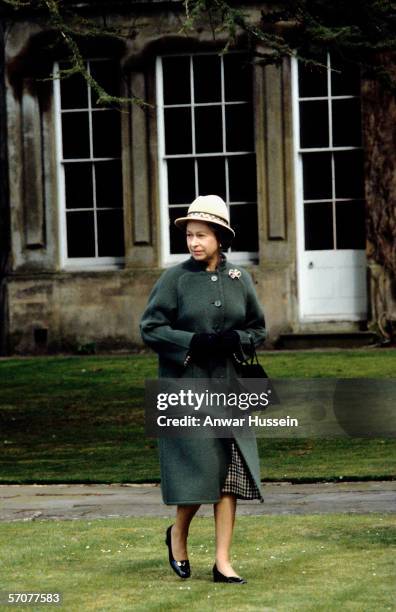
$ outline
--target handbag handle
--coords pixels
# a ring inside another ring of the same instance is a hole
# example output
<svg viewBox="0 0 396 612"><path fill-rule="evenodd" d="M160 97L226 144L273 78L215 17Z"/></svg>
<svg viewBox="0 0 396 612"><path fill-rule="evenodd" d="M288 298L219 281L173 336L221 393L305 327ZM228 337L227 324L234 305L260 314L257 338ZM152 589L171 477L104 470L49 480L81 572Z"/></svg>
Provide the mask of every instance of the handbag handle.
<svg viewBox="0 0 396 612"><path fill-rule="evenodd" d="M233 356L236 362L241 365L253 365L255 361L258 366L260 364L259 363L253 338L249 334L251 349L251 356L246 358L247 359L239 359L236 353L233 353ZM240 341L239 346L239 347L241 354L243 354L243 350L241 342ZM250 364L249 362L250 359Z"/></svg>
<svg viewBox="0 0 396 612"><path fill-rule="evenodd" d="M256 349L253 338L250 335L251 349L252 351L250 364L253 365L255 361L258 366L259 364L258 357L256 351Z"/></svg>

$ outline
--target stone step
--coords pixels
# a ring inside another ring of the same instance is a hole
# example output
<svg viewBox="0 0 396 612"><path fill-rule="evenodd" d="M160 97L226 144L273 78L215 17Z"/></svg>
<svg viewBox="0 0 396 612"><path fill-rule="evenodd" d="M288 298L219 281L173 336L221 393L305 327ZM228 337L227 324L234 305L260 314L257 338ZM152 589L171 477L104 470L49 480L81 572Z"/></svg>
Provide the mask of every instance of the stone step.
<svg viewBox="0 0 396 612"><path fill-rule="evenodd" d="M367 346L372 346L378 343L380 339L378 335L369 331L357 331L355 332L301 332L281 334L276 343L276 348L282 349L303 350L315 348L359 348Z"/></svg>

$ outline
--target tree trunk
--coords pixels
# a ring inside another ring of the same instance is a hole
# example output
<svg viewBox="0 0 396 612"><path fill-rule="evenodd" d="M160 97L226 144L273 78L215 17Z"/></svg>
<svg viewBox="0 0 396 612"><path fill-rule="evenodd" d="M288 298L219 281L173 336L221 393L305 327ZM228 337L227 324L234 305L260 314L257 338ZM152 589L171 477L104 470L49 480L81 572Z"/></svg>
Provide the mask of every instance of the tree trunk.
<svg viewBox="0 0 396 612"><path fill-rule="evenodd" d="M6 279L9 267L10 257L10 220L8 180L7 149L7 124L6 103L4 70L5 64L5 39L4 24L0 19L0 355L7 354L7 338L8 322L6 288Z"/></svg>
<svg viewBox="0 0 396 612"><path fill-rule="evenodd" d="M396 100L393 94L384 88L378 80L364 79L362 86L362 102L365 160L365 189L367 208L367 250L371 304L371 322L377 324L381 333L388 338L392 333L392 322L396 322L396 127ZM377 58L396 76L395 56Z"/></svg>

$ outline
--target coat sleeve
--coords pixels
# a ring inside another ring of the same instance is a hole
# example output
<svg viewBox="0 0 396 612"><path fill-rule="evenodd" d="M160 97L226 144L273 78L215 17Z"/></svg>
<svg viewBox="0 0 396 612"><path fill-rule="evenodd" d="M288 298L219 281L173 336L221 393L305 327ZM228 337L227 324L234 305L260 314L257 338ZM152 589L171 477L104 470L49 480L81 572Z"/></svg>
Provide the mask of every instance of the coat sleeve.
<svg viewBox="0 0 396 612"><path fill-rule="evenodd" d="M246 289L246 315L245 328L240 330L236 330L240 338L241 346L244 360L248 358L252 355L252 340L255 347L259 345L266 337L266 332L264 312L260 303L250 274L245 269L243 273Z"/></svg>
<svg viewBox="0 0 396 612"><path fill-rule="evenodd" d="M177 284L178 277L170 269L162 275L155 285L149 297L148 303L141 320L140 326L141 334L143 341L155 351L163 357L179 364L183 365L187 356L193 333L188 331L180 330L175 327L178 315L178 307Z"/></svg>

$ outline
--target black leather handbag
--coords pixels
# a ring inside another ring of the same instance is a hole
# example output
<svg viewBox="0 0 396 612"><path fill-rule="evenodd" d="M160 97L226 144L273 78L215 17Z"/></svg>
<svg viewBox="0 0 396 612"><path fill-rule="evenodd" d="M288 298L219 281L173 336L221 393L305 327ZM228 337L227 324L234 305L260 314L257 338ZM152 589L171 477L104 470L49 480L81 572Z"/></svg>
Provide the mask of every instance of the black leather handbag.
<svg viewBox="0 0 396 612"><path fill-rule="evenodd" d="M270 402L267 406L260 408L260 411L266 410L270 405L271 409L275 405L280 403L280 401L273 384L264 368L260 365L253 340L251 340L251 357L243 361L238 361L238 379L251 379L240 383L242 390L250 392L259 393L264 390L269 398L270 396Z"/></svg>
<svg viewBox="0 0 396 612"><path fill-rule="evenodd" d="M239 363L239 378L269 378L268 375L264 369L259 363L254 343L251 338L251 344L252 352L251 357L246 360Z"/></svg>

